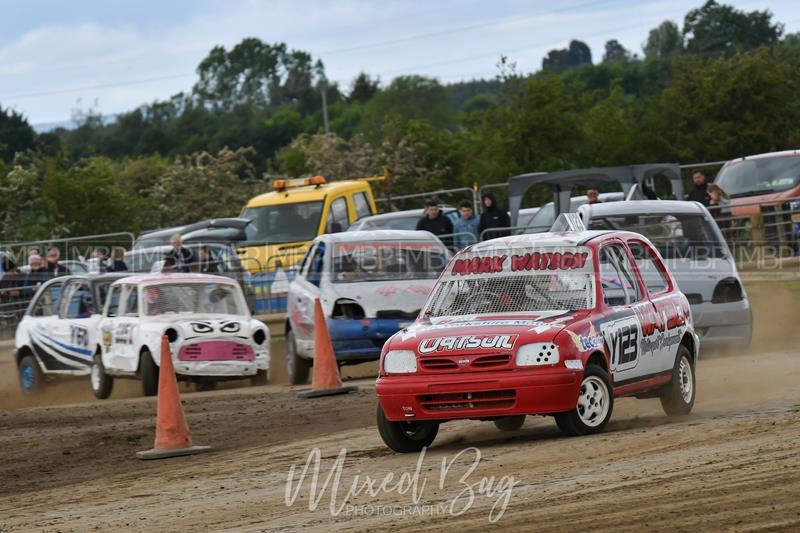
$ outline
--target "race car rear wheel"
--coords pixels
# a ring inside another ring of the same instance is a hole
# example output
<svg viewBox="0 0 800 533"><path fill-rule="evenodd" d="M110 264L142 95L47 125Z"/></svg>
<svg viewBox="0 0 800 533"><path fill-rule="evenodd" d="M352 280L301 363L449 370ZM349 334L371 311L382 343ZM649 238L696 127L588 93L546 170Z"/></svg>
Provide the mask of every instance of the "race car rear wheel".
<svg viewBox="0 0 800 533"><path fill-rule="evenodd" d="M254 386L260 386L268 384L269 378L268 370L258 370L256 374L251 377L251 384Z"/></svg>
<svg viewBox="0 0 800 533"><path fill-rule="evenodd" d="M690 413L695 399L696 385L695 381L694 368L689 350L682 344L678 351L671 381L660 390L659 396L665 413L670 416L682 416Z"/></svg>
<svg viewBox="0 0 800 533"><path fill-rule="evenodd" d="M29 395L39 393L44 387L44 376L38 363L33 355L26 355L20 359L18 367L19 383L23 393Z"/></svg>
<svg viewBox="0 0 800 533"><path fill-rule="evenodd" d="M613 402L612 383L606 371L598 365L593 364L586 367L581 385L576 408L568 412L555 414L555 419L559 428L565 435L574 436L596 433L602 430L610 418L613 410Z"/></svg>
<svg viewBox="0 0 800 533"><path fill-rule="evenodd" d="M297 353L296 344L296 339L293 330L289 329L286 336L287 369L287 373L291 384L296 385L305 384L308 380L309 370L311 365L309 360L302 357Z"/></svg>
<svg viewBox="0 0 800 533"><path fill-rule="evenodd" d="M99 399L106 399L111 395L114 381L113 376L108 375L102 362L101 354L99 352L94 355L90 373L90 383L94 396Z"/></svg>
<svg viewBox="0 0 800 533"><path fill-rule="evenodd" d="M142 386L142 391L144 396L155 396L158 392L159 370L158 366L156 365L150 352L146 348L141 352L139 370Z"/></svg>
<svg viewBox="0 0 800 533"><path fill-rule="evenodd" d="M510 416L501 418L494 420L494 424L499 430L506 431L514 431L520 429L523 425L525 421L526 417L525 415L519 415L517 416Z"/></svg>
<svg viewBox="0 0 800 533"><path fill-rule="evenodd" d="M379 433L385 444L394 451L401 453L411 453L418 452L432 444L438 432L439 426L438 422L425 421L395 422L386 419L382 407L377 405L377 425Z"/></svg>

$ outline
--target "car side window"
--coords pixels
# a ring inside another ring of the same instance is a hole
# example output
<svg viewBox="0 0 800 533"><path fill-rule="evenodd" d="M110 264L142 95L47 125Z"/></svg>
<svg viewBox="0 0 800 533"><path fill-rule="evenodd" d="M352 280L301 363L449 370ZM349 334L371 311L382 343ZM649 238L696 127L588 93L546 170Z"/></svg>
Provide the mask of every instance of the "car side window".
<svg viewBox="0 0 800 533"><path fill-rule="evenodd" d="M610 306L629 305L641 299L641 295L625 250L621 245L611 244L602 248L599 258L600 272L600 279L602 286L605 303Z"/></svg>
<svg viewBox="0 0 800 533"><path fill-rule="evenodd" d="M651 248L641 241L630 241L629 246L639 271L648 290L651 294L655 294L669 290L669 281L662 264Z"/></svg>
<svg viewBox="0 0 800 533"><path fill-rule="evenodd" d="M95 304L91 289L87 283L81 282L74 282L69 284L65 292L66 298L63 310L63 317L69 319L76 319L87 318L95 313Z"/></svg>
<svg viewBox="0 0 800 533"><path fill-rule="evenodd" d="M354 202L356 211L356 219L360 219L364 217L372 215L366 192L358 192L353 195Z"/></svg>
<svg viewBox="0 0 800 533"><path fill-rule="evenodd" d="M346 199L342 197L334 199L331 205L327 222L327 233L336 233L344 231L349 225L348 209Z"/></svg>
<svg viewBox="0 0 800 533"><path fill-rule="evenodd" d="M32 316L43 317L57 314L63 283L57 282L49 285L40 293L39 297L33 307L31 312Z"/></svg>
<svg viewBox="0 0 800 533"><path fill-rule="evenodd" d="M309 269L307 276L307 280L318 287L320 286L324 262L325 246L323 243L319 243L316 248L310 260Z"/></svg>
<svg viewBox="0 0 800 533"><path fill-rule="evenodd" d="M121 290L121 285L112 286L111 291L107 298L107 306L106 317L114 317L118 316L119 311Z"/></svg>
<svg viewBox="0 0 800 533"><path fill-rule="evenodd" d="M139 316L138 299L138 291L136 286L127 286L127 294L125 308L125 316L134 317Z"/></svg>

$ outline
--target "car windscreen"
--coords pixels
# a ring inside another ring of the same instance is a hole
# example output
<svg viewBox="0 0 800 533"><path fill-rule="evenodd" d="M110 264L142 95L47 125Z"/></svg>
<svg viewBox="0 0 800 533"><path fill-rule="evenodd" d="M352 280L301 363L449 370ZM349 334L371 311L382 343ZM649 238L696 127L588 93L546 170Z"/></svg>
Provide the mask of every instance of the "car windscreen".
<svg viewBox="0 0 800 533"><path fill-rule="evenodd" d="M160 284L143 287L144 311L147 316L156 316L168 314L193 313L200 314L227 314L242 315L247 314L247 309L237 285L213 282L185 282L181 283Z"/></svg>
<svg viewBox="0 0 800 533"><path fill-rule="evenodd" d="M423 308L423 316L427 317L546 312L565 312L594 308L594 283L593 266L590 249L581 247L552 247L548 248L521 248L462 254L453 259Z"/></svg>
<svg viewBox="0 0 800 533"><path fill-rule="evenodd" d="M678 214L633 214L593 217L590 223L590 229L599 230L623 230L636 232L648 238L666 260L682 258L696 260L726 257L726 247L715 228L715 222L701 214Z"/></svg>
<svg viewBox="0 0 800 533"><path fill-rule="evenodd" d="M785 191L797 186L800 181L800 156L783 156L760 159L749 159L727 165L721 170L715 182L719 186L730 196L735 197L764 194Z"/></svg>
<svg viewBox="0 0 800 533"><path fill-rule="evenodd" d="M309 241L313 239L317 234L323 209L323 201L314 201L310 202L298 202L246 208L241 216L252 221L255 232L248 236L248 241L271 244Z"/></svg>
<svg viewBox="0 0 800 533"><path fill-rule="evenodd" d="M332 281L336 283L436 279L448 261L446 249L438 242L409 240L407 241L371 241L340 243L334 246L332 266Z"/></svg>
<svg viewBox="0 0 800 533"><path fill-rule="evenodd" d="M243 269L242 262L232 246L217 244L190 244L183 246L192 252L195 261L186 264L185 271L217 274L240 273ZM161 265L172 248L167 246L125 252L124 261L130 272L152 272L155 266ZM208 255L201 257L201 249L205 249ZM158 267L157 272L162 270Z"/></svg>

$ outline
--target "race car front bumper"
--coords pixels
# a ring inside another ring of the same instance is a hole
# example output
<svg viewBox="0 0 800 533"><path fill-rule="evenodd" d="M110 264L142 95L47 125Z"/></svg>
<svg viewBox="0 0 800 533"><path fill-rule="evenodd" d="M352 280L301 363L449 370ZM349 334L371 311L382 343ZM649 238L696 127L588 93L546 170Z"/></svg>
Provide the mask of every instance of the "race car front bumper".
<svg viewBox="0 0 800 533"><path fill-rule="evenodd" d="M379 359L383 344L394 334L412 322L407 320L385 319L371 319L351 320L337 319L327 319L328 329L336 359L340 361L367 361Z"/></svg>
<svg viewBox="0 0 800 533"><path fill-rule="evenodd" d="M176 373L180 376L205 377L228 377L232 378L253 376L260 370L269 370L269 356L267 352L261 351L256 351L253 361L183 361L173 358L173 363Z"/></svg>
<svg viewBox="0 0 800 533"><path fill-rule="evenodd" d="M475 419L493 418L516 415L549 414L568 411L576 407L583 370L573 370L562 368L521 369L509 371L438 375L413 374L384 376L377 379L376 388L378 399L387 419L393 421Z"/></svg>

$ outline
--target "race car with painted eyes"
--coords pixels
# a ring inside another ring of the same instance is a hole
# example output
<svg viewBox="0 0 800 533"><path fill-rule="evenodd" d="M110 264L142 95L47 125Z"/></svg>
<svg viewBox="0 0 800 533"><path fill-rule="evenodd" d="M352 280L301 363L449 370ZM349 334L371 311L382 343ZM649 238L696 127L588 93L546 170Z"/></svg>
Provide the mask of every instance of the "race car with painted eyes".
<svg viewBox="0 0 800 533"><path fill-rule="evenodd" d="M399 452L416 452L432 443L442 422L461 419L492 420L500 430L519 430L527 415L551 415L566 435L584 435L601 431L611 417L615 396L658 397L667 415L686 415L692 410L695 396L695 366L700 348L689 305L653 244L641 234L622 231L586 231L576 214L562 214L549 233L506 237L475 244L456 255L446 267L415 323L392 336L383 347L376 389L378 399L377 422L380 435L390 448Z"/></svg>
<svg viewBox="0 0 800 533"><path fill-rule="evenodd" d="M102 399L110 396L115 378L132 378L141 380L143 394L149 397L157 393L162 337L168 338L173 364L178 380L193 381L199 391L214 388L216 381L249 378L256 384L265 384L268 379L270 355L270 337L268 327L251 317L241 287L233 280L221 276L198 274L162 274L129 276L118 280L110 287L99 326L101 350L94 356L90 377L91 387L96 397Z"/></svg>

